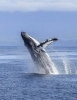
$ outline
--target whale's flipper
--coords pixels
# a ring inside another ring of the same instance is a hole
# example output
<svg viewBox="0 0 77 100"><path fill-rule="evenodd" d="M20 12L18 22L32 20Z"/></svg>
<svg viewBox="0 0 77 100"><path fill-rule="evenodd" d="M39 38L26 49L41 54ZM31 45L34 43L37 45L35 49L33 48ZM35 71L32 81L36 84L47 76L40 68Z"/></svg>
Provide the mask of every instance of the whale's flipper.
<svg viewBox="0 0 77 100"><path fill-rule="evenodd" d="M53 42L57 41L59 39L55 38L52 39L48 39L50 40L46 39L47 40L41 43L37 46L38 48L41 47L45 48Z"/></svg>

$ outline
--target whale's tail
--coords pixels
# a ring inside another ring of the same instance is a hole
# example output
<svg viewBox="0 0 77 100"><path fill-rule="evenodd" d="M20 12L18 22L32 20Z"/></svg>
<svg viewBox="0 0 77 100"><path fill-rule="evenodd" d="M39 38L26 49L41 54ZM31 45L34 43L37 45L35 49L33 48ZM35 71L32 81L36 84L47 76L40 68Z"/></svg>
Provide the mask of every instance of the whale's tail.
<svg viewBox="0 0 77 100"><path fill-rule="evenodd" d="M43 42L38 45L37 47L43 47L44 48L51 44L53 42L57 41L59 39L56 38L52 38L54 39L48 39L50 40L46 39L47 40Z"/></svg>

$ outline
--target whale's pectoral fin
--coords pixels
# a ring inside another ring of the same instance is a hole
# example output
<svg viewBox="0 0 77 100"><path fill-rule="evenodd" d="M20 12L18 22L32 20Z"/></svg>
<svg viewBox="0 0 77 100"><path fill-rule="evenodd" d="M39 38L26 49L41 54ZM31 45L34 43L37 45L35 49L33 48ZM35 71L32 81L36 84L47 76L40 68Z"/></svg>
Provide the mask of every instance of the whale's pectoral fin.
<svg viewBox="0 0 77 100"><path fill-rule="evenodd" d="M38 45L37 47L41 47L45 48L53 42L54 42L58 40L57 38L52 38L54 39L48 39L50 40L46 39L47 40L43 42Z"/></svg>

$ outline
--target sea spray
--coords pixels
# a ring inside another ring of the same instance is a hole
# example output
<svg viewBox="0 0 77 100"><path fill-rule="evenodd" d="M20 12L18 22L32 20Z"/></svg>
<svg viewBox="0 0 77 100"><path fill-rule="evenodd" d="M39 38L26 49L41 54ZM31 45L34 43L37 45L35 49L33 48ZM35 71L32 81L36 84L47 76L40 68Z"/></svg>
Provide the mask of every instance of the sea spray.
<svg viewBox="0 0 77 100"><path fill-rule="evenodd" d="M61 53L63 52L57 52L57 50L53 50L58 57L59 57L62 64L64 68L64 73L67 74L71 74L72 72L71 73L70 61L67 56L66 52ZM61 73L60 71L59 74ZM61 65L61 67L62 67L62 66ZM58 68L58 67L57 66L57 68Z"/></svg>
<svg viewBox="0 0 77 100"><path fill-rule="evenodd" d="M37 63L35 62L36 68L36 70L37 68L36 73L43 74L59 74L58 69L56 67L54 62L52 61L47 53L45 53L45 55L41 56L40 59L39 58ZM42 53L40 54L42 55Z"/></svg>
<svg viewBox="0 0 77 100"><path fill-rule="evenodd" d="M63 63L65 71L65 74L71 74L70 64L68 59L66 58L68 57L61 57L61 59Z"/></svg>
<svg viewBox="0 0 77 100"><path fill-rule="evenodd" d="M59 72L54 62L54 61L51 60L48 54L47 55L50 62L48 63L51 65L50 70L53 70L53 74L59 74Z"/></svg>

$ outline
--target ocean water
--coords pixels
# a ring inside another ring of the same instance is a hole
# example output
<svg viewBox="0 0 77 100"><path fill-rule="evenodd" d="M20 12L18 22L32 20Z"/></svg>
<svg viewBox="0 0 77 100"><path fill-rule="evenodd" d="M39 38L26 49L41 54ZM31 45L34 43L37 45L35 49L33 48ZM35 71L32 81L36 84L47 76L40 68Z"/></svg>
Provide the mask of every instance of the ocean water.
<svg viewBox="0 0 77 100"><path fill-rule="evenodd" d="M59 73L58 75L44 75L35 73L36 67L38 66L34 66L34 65L29 53L25 47L17 46L0 46L0 100L77 100L77 64L77 47L55 47L49 46L47 49L47 51L55 65Z"/></svg>

